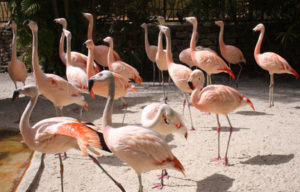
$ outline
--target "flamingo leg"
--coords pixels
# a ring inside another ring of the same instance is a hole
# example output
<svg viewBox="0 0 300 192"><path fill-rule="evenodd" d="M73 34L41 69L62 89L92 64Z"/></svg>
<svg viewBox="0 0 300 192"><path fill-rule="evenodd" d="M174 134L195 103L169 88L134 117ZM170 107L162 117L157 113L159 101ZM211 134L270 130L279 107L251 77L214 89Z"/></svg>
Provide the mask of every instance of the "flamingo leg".
<svg viewBox="0 0 300 192"><path fill-rule="evenodd" d="M182 117L184 114L185 106L186 102L186 99L184 97L183 102L183 106Z"/></svg>
<svg viewBox="0 0 300 192"><path fill-rule="evenodd" d="M15 105L15 109L17 110L18 116L18 120L15 121L15 123L19 123L21 118L21 113L19 107L19 105L18 105L14 102L13 101L13 105Z"/></svg>
<svg viewBox="0 0 300 192"><path fill-rule="evenodd" d="M143 192L143 188L142 181L141 174L138 174L139 185L139 189L138 192Z"/></svg>
<svg viewBox="0 0 300 192"><path fill-rule="evenodd" d="M64 166L63 166L61 154L57 154L59 155L60 168L61 182L61 192L64 192L63 179Z"/></svg>
<svg viewBox="0 0 300 192"><path fill-rule="evenodd" d="M242 66L241 63L238 63L238 64L240 67L239 73L238 73L235 84L236 84L236 88L238 88L238 81L242 70Z"/></svg>
<svg viewBox="0 0 300 192"><path fill-rule="evenodd" d="M15 82L14 81L15 89L17 89L17 83ZM23 83L24 85L26 84L24 83Z"/></svg>
<svg viewBox="0 0 300 192"><path fill-rule="evenodd" d="M224 165L227 166L228 166L228 160L227 156L230 142L231 136L233 129L233 128L228 117L228 115L226 115L226 117L230 127L229 131L230 133L229 134L228 143L227 141L227 146L224 159Z"/></svg>
<svg viewBox="0 0 300 192"><path fill-rule="evenodd" d="M97 159L91 155L89 155L89 156L98 167L101 168L104 173L117 185L122 192L126 192L122 185L113 178L106 170L102 167Z"/></svg>
<svg viewBox="0 0 300 192"><path fill-rule="evenodd" d="M55 106L56 114L57 117L59 117L63 116L62 109L59 107Z"/></svg>
<svg viewBox="0 0 300 192"><path fill-rule="evenodd" d="M125 118L127 112L128 104L122 96L121 98L120 98L122 102L125 109L122 122L122 126L123 126Z"/></svg>
<svg viewBox="0 0 300 192"><path fill-rule="evenodd" d="M220 154L220 131L221 129L219 120L219 116L217 113L216 115L218 127L217 129L218 137L218 154L217 158L214 158L210 160L212 161L219 161L221 159Z"/></svg>
<svg viewBox="0 0 300 192"><path fill-rule="evenodd" d="M189 112L191 124L191 129L189 130L195 130L193 123L192 118L190 107L190 103L187 95L185 94L187 93L184 93L185 99L187 102L187 104Z"/></svg>
<svg viewBox="0 0 300 192"><path fill-rule="evenodd" d="M169 177L167 172L166 169L163 169L160 176L159 175L159 179L162 181L159 183L154 184L153 188L162 189L164 185L163 179L166 178L168 179Z"/></svg>
<svg viewBox="0 0 300 192"><path fill-rule="evenodd" d="M271 92L271 98L270 107L273 107L274 105L274 74L271 74L270 78L271 82L270 84Z"/></svg>
<svg viewBox="0 0 300 192"><path fill-rule="evenodd" d="M156 85L155 84L155 77L156 67L154 62L152 62L153 66L153 85L152 86Z"/></svg>
<svg viewBox="0 0 300 192"><path fill-rule="evenodd" d="M161 71L162 82L164 97L164 102L167 103L168 99L166 95L166 92L164 84L164 78L163 71Z"/></svg>

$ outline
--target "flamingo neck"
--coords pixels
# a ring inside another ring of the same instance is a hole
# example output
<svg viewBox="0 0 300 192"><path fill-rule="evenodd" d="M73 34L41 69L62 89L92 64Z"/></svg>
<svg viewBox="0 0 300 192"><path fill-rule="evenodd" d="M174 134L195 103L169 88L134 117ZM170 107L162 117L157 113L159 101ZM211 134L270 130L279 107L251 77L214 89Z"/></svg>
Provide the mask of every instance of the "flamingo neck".
<svg viewBox="0 0 300 192"><path fill-rule="evenodd" d="M112 115L113 107L115 92L115 84L113 75L111 73L111 75L108 80L107 78L108 84L108 95L106 104L103 112L102 125L104 128L107 127L111 127L112 123Z"/></svg>
<svg viewBox="0 0 300 192"><path fill-rule="evenodd" d="M168 66L168 68L171 67L171 66L173 62L171 48L171 39L170 34L166 34L166 59Z"/></svg>
<svg viewBox="0 0 300 192"><path fill-rule="evenodd" d="M223 38L224 30L224 26L220 26L219 41L220 50L222 50L225 46Z"/></svg>
<svg viewBox="0 0 300 192"><path fill-rule="evenodd" d="M67 53L66 66L69 67L71 63L71 40L68 36L67 39Z"/></svg>
<svg viewBox="0 0 300 192"><path fill-rule="evenodd" d="M195 51L196 49L196 45L197 31L197 23L193 23L193 30L190 43L190 47L191 51Z"/></svg>
<svg viewBox="0 0 300 192"><path fill-rule="evenodd" d="M16 63L17 57L17 49L16 44L17 44L16 40L17 41L16 37L17 29L13 29L12 32L13 32L12 47L11 62L12 64Z"/></svg>
<svg viewBox="0 0 300 192"><path fill-rule="evenodd" d="M60 38L59 49L59 54L60 58L64 64L65 62L66 64L66 61L64 49L64 42L65 36L63 31Z"/></svg>
<svg viewBox="0 0 300 192"><path fill-rule="evenodd" d="M163 47L162 38L162 33L160 30L158 38L158 51L163 51Z"/></svg>
<svg viewBox="0 0 300 192"><path fill-rule="evenodd" d="M94 24L93 19L93 15L92 18L89 19L89 23L88 28L87 39L89 39L87 40L92 39L93 27L93 22Z"/></svg>
<svg viewBox="0 0 300 192"><path fill-rule="evenodd" d="M109 48L107 57L108 67L111 72L112 70L112 63L114 62L113 51L114 53L113 41L109 42Z"/></svg>
<svg viewBox="0 0 300 192"><path fill-rule="evenodd" d="M150 52L149 46L150 47L148 36L148 31L147 24L145 28L144 27L145 32L144 36L145 34L145 36L144 40L146 53L150 53Z"/></svg>
<svg viewBox="0 0 300 192"><path fill-rule="evenodd" d="M259 36L257 43L255 47L254 54L254 55L256 59L257 57L260 53L261 46L263 39L265 30L263 29L262 29Z"/></svg>
<svg viewBox="0 0 300 192"><path fill-rule="evenodd" d="M200 106L198 100L199 102L199 96L198 96L201 90L200 86L199 88L198 86L192 93L190 99L191 97L191 103L196 107L201 110L200 107L201 109L201 104Z"/></svg>
<svg viewBox="0 0 300 192"><path fill-rule="evenodd" d="M93 75L93 70L94 54L94 47L90 48L88 50L87 67L87 74L88 78L91 78L94 74Z"/></svg>
<svg viewBox="0 0 300 192"><path fill-rule="evenodd" d="M38 32L36 31L32 31L33 38L32 55L32 65L33 69L36 82L38 83L37 79L39 79L44 75L39 65L38 56Z"/></svg>
<svg viewBox="0 0 300 192"><path fill-rule="evenodd" d="M21 134L25 141L25 143L31 146L33 145L32 141L33 141L32 137L34 136L32 128L31 128L29 120L33 109L35 106L37 101L38 95L32 97L26 107L21 117L19 125L20 130Z"/></svg>
<svg viewBox="0 0 300 192"><path fill-rule="evenodd" d="M145 127L152 128L156 127L162 120L162 114L166 111L167 107L166 105L160 105L158 110L155 116L152 120L147 120L149 121L144 122Z"/></svg>

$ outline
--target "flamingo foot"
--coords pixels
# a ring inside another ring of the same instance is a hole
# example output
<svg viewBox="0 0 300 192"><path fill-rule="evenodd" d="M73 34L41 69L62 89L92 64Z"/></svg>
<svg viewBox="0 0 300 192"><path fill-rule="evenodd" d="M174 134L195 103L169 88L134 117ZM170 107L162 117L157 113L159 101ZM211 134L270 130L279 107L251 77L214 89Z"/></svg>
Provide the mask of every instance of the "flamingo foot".
<svg viewBox="0 0 300 192"><path fill-rule="evenodd" d="M121 109L126 109L128 106L128 104L123 104L118 108Z"/></svg>
<svg viewBox="0 0 300 192"><path fill-rule="evenodd" d="M192 126L189 130L191 131L195 131L195 128Z"/></svg>
<svg viewBox="0 0 300 192"><path fill-rule="evenodd" d="M164 186L160 183L155 183L152 188L156 188L161 190L163 187Z"/></svg>
<svg viewBox="0 0 300 192"><path fill-rule="evenodd" d="M213 162L217 162L221 160L221 158L219 157L215 157L217 158L213 158L209 161Z"/></svg>
<svg viewBox="0 0 300 192"><path fill-rule="evenodd" d="M67 155L65 151L61 156L62 160L66 160L67 159Z"/></svg>
<svg viewBox="0 0 300 192"><path fill-rule="evenodd" d="M228 158L226 157L224 157L224 164L225 166L229 166L228 162Z"/></svg>
<svg viewBox="0 0 300 192"><path fill-rule="evenodd" d="M169 177L168 173L163 173L165 174L158 175L158 179L163 179L161 178L168 179L169 179Z"/></svg>

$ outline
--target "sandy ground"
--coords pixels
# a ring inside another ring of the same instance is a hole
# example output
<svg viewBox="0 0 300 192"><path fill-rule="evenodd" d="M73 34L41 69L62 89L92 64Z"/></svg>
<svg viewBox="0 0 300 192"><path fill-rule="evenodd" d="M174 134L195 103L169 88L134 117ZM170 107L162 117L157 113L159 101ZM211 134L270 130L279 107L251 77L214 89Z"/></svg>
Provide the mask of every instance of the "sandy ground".
<svg viewBox="0 0 300 192"><path fill-rule="evenodd" d="M166 138L173 152L183 164L186 170L186 177L177 171L169 170L170 178L165 183L164 192L178 191L183 192L194 192L251 191L256 192L265 191L300 191L300 117L300 84L292 77L278 80L276 75L275 82L275 107L267 109L268 101L268 83L262 79L256 79L242 78L238 90L249 97L257 110L253 112L249 106L241 107L229 116L234 129L229 152L229 160L230 166L225 167L222 162L210 162L210 158L217 156L217 144L216 119L214 114L206 115L192 107L192 114L196 130L189 133L188 141L180 135L171 135ZM65 176L64 183L66 192L73 192L82 191L93 192L100 191L107 192L119 190L106 175L79 151L71 150L67 153L69 157L64 161L65 169ZM0 115L2 122L1 128L17 128L18 124L14 123L18 116L16 106L22 112L27 102L28 98L21 98L13 104L11 98L14 87L7 74L0 74ZM143 107L150 103L159 101L163 95L160 87L153 87L146 84L137 93L130 93L126 98L129 104L129 110L125 120L125 124L140 124L140 117ZM104 152L98 158L101 163L125 188L129 192L138 191L138 180L134 171L112 154ZM36 187L36 192L60 192L59 163L56 155L46 155L45 162L45 168ZM89 105L89 111L83 113L82 119L100 125L105 100L99 97L92 101L90 96L86 95ZM34 123L42 119L55 116L54 106L44 98L40 97L30 120ZM144 191L161 191L152 188L152 184L159 182L157 176L161 170L155 170L142 175ZM169 103L178 113L182 111L182 97L172 85L168 92ZM222 131L221 136L221 156L224 157L228 135L228 125L225 117L221 116ZM121 125L123 110L119 110L120 101L115 101L113 120L116 127ZM64 114L68 116L79 117L79 115L73 112L75 105L64 107ZM186 109L184 118L187 126L190 126L188 113ZM213 79L216 83L224 82L227 78ZM32 83L32 75L26 82Z"/></svg>

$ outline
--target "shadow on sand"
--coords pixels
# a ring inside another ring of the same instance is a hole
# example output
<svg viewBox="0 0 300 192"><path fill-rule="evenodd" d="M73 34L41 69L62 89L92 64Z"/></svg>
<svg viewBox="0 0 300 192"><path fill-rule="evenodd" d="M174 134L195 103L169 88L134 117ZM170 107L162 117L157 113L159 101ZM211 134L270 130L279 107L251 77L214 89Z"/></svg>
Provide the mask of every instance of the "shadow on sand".
<svg viewBox="0 0 300 192"><path fill-rule="evenodd" d="M237 132L241 130L246 130L251 128L237 128L233 127L233 132ZM229 127L223 126L221 128L221 132L229 132ZM212 126L211 131L217 131L217 127L213 127Z"/></svg>
<svg viewBox="0 0 300 192"><path fill-rule="evenodd" d="M254 111L239 111L234 114L237 114L243 115L254 116L268 115L272 115L274 114L269 114L264 112Z"/></svg>
<svg viewBox="0 0 300 192"><path fill-rule="evenodd" d="M197 192L224 192L226 191L232 186L234 179L231 178L221 174L214 174L200 181L197 181Z"/></svg>
<svg viewBox="0 0 300 192"><path fill-rule="evenodd" d="M284 155L280 155L276 154L278 155L258 155L245 161L241 162L243 164L260 165L276 165L286 163L290 161L290 160L294 158L294 154Z"/></svg>

